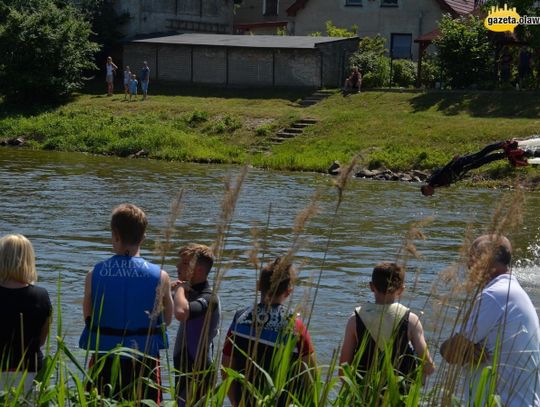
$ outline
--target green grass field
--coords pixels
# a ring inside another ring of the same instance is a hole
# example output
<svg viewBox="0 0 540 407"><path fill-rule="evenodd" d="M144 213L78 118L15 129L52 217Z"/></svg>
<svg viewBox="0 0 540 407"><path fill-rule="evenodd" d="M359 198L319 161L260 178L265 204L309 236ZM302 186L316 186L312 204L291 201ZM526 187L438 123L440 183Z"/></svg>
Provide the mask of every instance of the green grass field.
<svg viewBox="0 0 540 407"><path fill-rule="evenodd" d="M93 83L82 93L74 96L71 101L59 106L19 110L0 105L0 139L23 137L30 148L77 151L125 156L144 150L150 158L201 162L246 163L275 169L325 171L334 160L346 162L359 153L361 165L372 167L385 166L394 170L430 169L445 163L455 155L475 151L489 142L516 137L523 138L540 133L540 106L537 92L367 92L344 97L338 93L310 108L300 108L296 102L311 92L305 90L231 89L204 88L162 84L151 86L149 100L125 101L122 93L106 98L100 83ZM270 139L278 130L306 117L318 119L318 123L299 136L279 145L271 144ZM504 178L514 173L506 163L491 165L486 173L491 178ZM255 153L263 145L271 147L267 153ZM535 170L518 170L535 175Z"/></svg>

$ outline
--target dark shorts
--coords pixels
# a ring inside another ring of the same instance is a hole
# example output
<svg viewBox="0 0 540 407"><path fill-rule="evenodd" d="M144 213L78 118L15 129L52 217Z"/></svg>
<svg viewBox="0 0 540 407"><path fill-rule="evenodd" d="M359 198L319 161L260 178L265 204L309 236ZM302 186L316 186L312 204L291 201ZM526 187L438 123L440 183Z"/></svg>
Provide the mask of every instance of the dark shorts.
<svg viewBox="0 0 540 407"><path fill-rule="evenodd" d="M141 360L133 358L121 358L113 356L96 357L95 353L91 358L89 364L89 371L90 377L94 380L94 384L89 383L86 388L90 392L92 387L96 387L100 395L117 400L125 400L129 401L145 399L149 399L154 401L159 405L161 401L161 379L159 358L157 359L150 358ZM149 380L152 384L148 383Z"/></svg>

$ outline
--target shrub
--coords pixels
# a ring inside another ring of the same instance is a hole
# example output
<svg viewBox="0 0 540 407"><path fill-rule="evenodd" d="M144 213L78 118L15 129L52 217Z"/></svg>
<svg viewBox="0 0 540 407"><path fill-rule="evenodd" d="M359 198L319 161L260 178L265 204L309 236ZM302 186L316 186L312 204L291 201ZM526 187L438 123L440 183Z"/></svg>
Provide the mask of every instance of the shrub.
<svg viewBox="0 0 540 407"><path fill-rule="evenodd" d="M232 133L241 127L240 121L236 118L227 114L215 122L210 125L209 131L212 133L219 134L228 133Z"/></svg>
<svg viewBox="0 0 540 407"><path fill-rule="evenodd" d="M7 13L0 20L0 54L2 58L0 65L0 91L8 101L21 103L49 101L69 95L73 91L82 87L83 82L81 73L87 69L96 69L91 57L98 49L97 45L89 40L91 32L89 23L84 20L76 9L67 2L63 3L47 0L10 1L0 0L0 8Z"/></svg>
<svg viewBox="0 0 540 407"><path fill-rule="evenodd" d="M385 39L378 35L375 37L365 37L360 41L358 51L353 54L349 60L349 65L359 67L363 77L362 86L367 88L384 86L388 84L390 79L390 59L386 56L385 43Z"/></svg>
<svg viewBox="0 0 540 407"><path fill-rule="evenodd" d="M200 124L206 122L208 119L208 113L209 112L196 110L189 114L186 119L186 123L191 127L195 127Z"/></svg>
<svg viewBox="0 0 540 407"><path fill-rule="evenodd" d="M422 61L422 68L420 81L421 85L427 88L435 88L435 82L439 79L440 75L440 69L437 58L438 57L427 54Z"/></svg>
<svg viewBox="0 0 540 407"><path fill-rule="evenodd" d="M445 15L439 25L441 36L433 42L437 48L439 62L445 79L453 88L484 87L493 81L494 53L494 47L488 36L488 32L479 18L472 16L455 19Z"/></svg>
<svg viewBox="0 0 540 407"><path fill-rule="evenodd" d="M392 84L402 87L407 87L414 86L417 76L416 68L416 64L410 60L400 59L392 61Z"/></svg>

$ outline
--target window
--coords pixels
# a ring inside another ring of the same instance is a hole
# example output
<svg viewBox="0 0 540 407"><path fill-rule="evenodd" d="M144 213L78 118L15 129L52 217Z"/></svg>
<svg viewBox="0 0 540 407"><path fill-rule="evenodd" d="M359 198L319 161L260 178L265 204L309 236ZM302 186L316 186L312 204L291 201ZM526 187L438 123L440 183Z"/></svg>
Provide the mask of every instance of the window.
<svg viewBox="0 0 540 407"><path fill-rule="evenodd" d="M266 16L277 16L278 14L278 6L279 0L264 0L263 5L263 15Z"/></svg>
<svg viewBox="0 0 540 407"><path fill-rule="evenodd" d="M381 0L381 7L397 7L398 5L398 0Z"/></svg>
<svg viewBox="0 0 540 407"><path fill-rule="evenodd" d="M345 0L345 5L348 6L362 6L362 0Z"/></svg>
<svg viewBox="0 0 540 407"><path fill-rule="evenodd" d="M411 59L412 34L391 34L391 58L396 59Z"/></svg>

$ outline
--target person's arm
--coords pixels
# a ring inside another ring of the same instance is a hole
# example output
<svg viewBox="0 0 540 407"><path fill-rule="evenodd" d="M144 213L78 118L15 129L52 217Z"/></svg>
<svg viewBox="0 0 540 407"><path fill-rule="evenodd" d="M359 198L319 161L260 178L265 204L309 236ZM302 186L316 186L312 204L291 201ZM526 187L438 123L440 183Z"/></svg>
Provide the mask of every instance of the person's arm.
<svg viewBox="0 0 540 407"><path fill-rule="evenodd" d="M40 336L40 346L43 346L46 342L49 333L49 329L52 321L52 316L49 316L44 323L41 329Z"/></svg>
<svg viewBox="0 0 540 407"><path fill-rule="evenodd" d="M52 322L52 307L48 293L46 291L46 297L43 299L46 301L46 305L48 309L48 315L42 326L40 334L40 346L43 346L46 342L49 332L50 326Z"/></svg>
<svg viewBox="0 0 540 407"><path fill-rule="evenodd" d="M190 310L189 303L186 296L186 290L189 288L185 282L181 282L181 283L177 285L174 296L174 314L176 319L180 321L187 321L190 316Z"/></svg>
<svg viewBox="0 0 540 407"><path fill-rule="evenodd" d="M83 302L83 317L85 321L91 316L92 312L92 271L89 271L86 276L85 280L85 284Z"/></svg>
<svg viewBox="0 0 540 407"><path fill-rule="evenodd" d="M435 366L428 349L427 344L425 340L423 328L421 323L417 315L411 312L409 314L408 335L411 342L416 353L420 358L423 362L423 371L424 377L432 374L435 370Z"/></svg>
<svg viewBox="0 0 540 407"><path fill-rule="evenodd" d="M169 275L164 271L162 269L160 280L162 296L163 310L163 315L164 321L167 326L172 322L173 310L173 301L171 293L171 288Z"/></svg>
<svg viewBox="0 0 540 407"><path fill-rule="evenodd" d="M470 363L475 364L487 362L490 357L483 344L485 339L493 327L497 326L501 315L500 308L489 295L481 294L476 301L469 317L461 331L446 340L440 347L440 352L443 358L450 364L466 365Z"/></svg>
<svg viewBox="0 0 540 407"><path fill-rule="evenodd" d="M451 364L456 364L462 366L470 364L477 364L487 362L489 359L489 355L484 350L482 345L473 343L462 334L456 334L444 341L440 348L440 352L445 361Z"/></svg>
<svg viewBox="0 0 540 407"><path fill-rule="evenodd" d="M346 363L351 364L354 359L354 353L358 345L358 339L356 333L356 319L354 313L349 319L346 326L344 338L340 356L340 366L342 365ZM343 372L341 367L340 367L339 374L343 377Z"/></svg>

